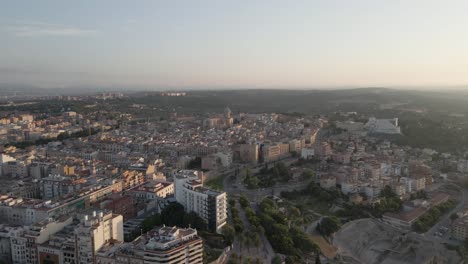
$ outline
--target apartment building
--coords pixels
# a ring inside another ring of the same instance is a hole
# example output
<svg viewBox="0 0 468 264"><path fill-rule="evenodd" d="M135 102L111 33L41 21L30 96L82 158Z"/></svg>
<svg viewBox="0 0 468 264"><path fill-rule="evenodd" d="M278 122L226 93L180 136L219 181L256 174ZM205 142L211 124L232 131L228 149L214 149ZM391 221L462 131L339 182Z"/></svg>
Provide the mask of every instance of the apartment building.
<svg viewBox="0 0 468 264"><path fill-rule="evenodd" d="M170 264L181 263L190 263L192 264L203 263L203 241L198 235L196 230L191 228L183 229L175 227L162 227L152 232L149 232L140 243L139 251L140 250L144 251L144 259L145 263L166 263ZM136 241L137 244L140 241Z"/></svg>
<svg viewBox="0 0 468 264"><path fill-rule="evenodd" d="M49 199L58 198L66 195L72 193L74 193L80 190L86 181L85 179L70 176L66 177L58 175L49 175L49 176L41 180L41 194L43 199Z"/></svg>
<svg viewBox="0 0 468 264"><path fill-rule="evenodd" d="M257 144L241 144L240 147L240 160L243 162L254 164L257 164L258 162L259 149Z"/></svg>
<svg viewBox="0 0 468 264"><path fill-rule="evenodd" d="M203 241L198 235L196 230L191 228L186 228L168 227L164 226L150 231L132 242L104 248L97 253L95 264L159 264L163 263L168 264L177 264L182 263L199 264L203 263Z"/></svg>
<svg viewBox="0 0 468 264"><path fill-rule="evenodd" d="M453 238L454 238L461 241L465 241L466 238L468 238L468 216L464 216L455 220L452 226L452 231L451 233Z"/></svg>
<svg viewBox="0 0 468 264"><path fill-rule="evenodd" d="M107 243L114 241L118 241L123 242L123 219L122 215L116 215L111 212L93 211L93 214L86 214L81 217L83 217L80 225L76 228L74 232L76 244L76 264L82 264L93 263L94 261L96 252Z"/></svg>
<svg viewBox="0 0 468 264"><path fill-rule="evenodd" d="M175 197L178 202L183 205L187 212L194 212L207 222L208 228L214 231L219 231L221 227L225 225L227 221L227 194L224 192L220 192L208 189L204 187L197 173L193 171L181 171L184 173L179 173L174 177L175 191Z"/></svg>
<svg viewBox="0 0 468 264"><path fill-rule="evenodd" d="M266 144L262 146L262 153L263 161L265 162L269 162L276 161L280 159L280 155L281 151L280 146L276 144Z"/></svg>
<svg viewBox="0 0 468 264"><path fill-rule="evenodd" d="M11 262L15 264L34 264L38 263L37 245L44 243L49 240L50 236L60 231L72 223L72 217L65 217L57 221L47 219L29 226L19 227L14 230L11 234L10 240L11 246Z"/></svg>

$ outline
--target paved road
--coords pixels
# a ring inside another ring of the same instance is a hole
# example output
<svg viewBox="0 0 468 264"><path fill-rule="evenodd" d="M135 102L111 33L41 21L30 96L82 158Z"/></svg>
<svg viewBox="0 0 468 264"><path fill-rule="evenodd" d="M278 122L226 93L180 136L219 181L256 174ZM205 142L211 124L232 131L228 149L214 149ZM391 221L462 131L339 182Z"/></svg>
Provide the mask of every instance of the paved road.
<svg viewBox="0 0 468 264"><path fill-rule="evenodd" d="M442 237L436 236L434 236L434 233L440 231L438 230L442 227L446 227L450 229L451 222L450 217L453 213L456 213L462 210L465 206L466 205L468 205L468 190L464 189L461 192L460 197L460 201L457 206L448 213L444 214L444 215L430 230L423 234L428 238L429 238L443 242L452 243L456 241L451 240L450 230L444 233Z"/></svg>

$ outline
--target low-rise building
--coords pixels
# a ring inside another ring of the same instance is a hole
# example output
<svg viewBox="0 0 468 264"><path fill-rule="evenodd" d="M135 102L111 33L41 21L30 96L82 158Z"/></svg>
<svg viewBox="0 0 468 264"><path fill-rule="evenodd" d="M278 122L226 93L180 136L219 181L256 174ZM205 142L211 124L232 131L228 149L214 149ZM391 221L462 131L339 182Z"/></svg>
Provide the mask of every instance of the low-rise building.
<svg viewBox="0 0 468 264"><path fill-rule="evenodd" d="M325 189L331 189L336 187L336 176L327 174L325 175L320 176L320 187L324 188Z"/></svg>
<svg viewBox="0 0 468 264"><path fill-rule="evenodd" d="M259 149L257 144L241 144L240 147L240 160L243 162L254 164L257 164L258 162Z"/></svg>
<svg viewBox="0 0 468 264"><path fill-rule="evenodd" d="M451 233L453 238L454 238L461 241L465 241L468 237L468 216L463 216L463 217L456 219L453 224L452 227Z"/></svg>
<svg viewBox="0 0 468 264"><path fill-rule="evenodd" d="M309 148L305 147L307 148L302 148L301 151L301 158L308 160L309 159L313 158L315 154L315 152L313 148Z"/></svg>

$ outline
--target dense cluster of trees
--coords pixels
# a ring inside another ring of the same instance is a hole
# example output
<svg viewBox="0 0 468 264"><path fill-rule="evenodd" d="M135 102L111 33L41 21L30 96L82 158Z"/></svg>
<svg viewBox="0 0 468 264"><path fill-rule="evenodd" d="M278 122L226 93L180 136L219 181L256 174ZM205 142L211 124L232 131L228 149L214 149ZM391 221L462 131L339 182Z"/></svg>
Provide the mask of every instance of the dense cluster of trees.
<svg viewBox="0 0 468 264"><path fill-rule="evenodd" d="M164 208L160 214L155 214L146 218L142 223L142 231L146 232L152 229L157 226L165 225L169 226L186 227L191 227L201 231L207 231L207 223L194 212L187 213L182 205L178 203L171 203Z"/></svg>
<svg viewBox="0 0 468 264"><path fill-rule="evenodd" d="M260 180L256 176L252 175L251 171L247 168L245 171L245 174L244 183L247 187L247 188L251 189L255 189L259 187Z"/></svg>
<svg viewBox="0 0 468 264"><path fill-rule="evenodd" d="M310 169L306 169L306 171L305 169L301 175L301 178L304 180L310 180L314 178L315 177L315 173L314 171Z"/></svg>
<svg viewBox="0 0 468 264"><path fill-rule="evenodd" d="M340 210L336 211L335 215L341 219L352 220L370 217L370 216L380 218L386 212L396 212L400 210L402 206L402 201L391 188L390 186L385 186L380 195L380 202L372 206L368 206L349 204L345 204Z"/></svg>
<svg viewBox="0 0 468 264"><path fill-rule="evenodd" d="M281 192L281 196L287 199L289 199L293 200L305 195L313 196L314 198L327 203L333 202L340 198L342 198L342 193L339 191L335 189L331 190L326 190L320 187L317 183L313 182L312 182L306 187L308 188L298 191L299 190L289 191L290 192L285 191Z"/></svg>
<svg viewBox="0 0 468 264"><path fill-rule="evenodd" d="M233 221L235 232L238 233L238 234L243 232L244 228L243 223L239 216L239 212L237 208L233 206L232 206L230 210L231 212L231 216Z"/></svg>
<svg viewBox="0 0 468 264"><path fill-rule="evenodd" d="M247 246L252 245L253 245L258 248L260 245L261 241L261 237L264 233L264 230L260 223L260 221L257 216L255 212L250 206L251 205L248 205L243 208L245 212L248 222L249 220L250 226L249 230L245 230L243 234L240 235L240 240L244 242Z"/></svg>
<svg viewBox="0 0 468 264"><path fill-rule="evenodd" d="M201 164L202 162L201 157L195 157L194 159L190 160L190 161L187 166L188 169L201 169Z"/></svg>
<svg viewBox="0 0 468 264"><path fill-rule="evenodd" d="M417 220L415 221L413 225L413 229L417 232L425 232L429 230L435 223L437 223L440 217L455 207L455 203L452 201L448 201L432 208Z"/></svg>
<svg viewBox="0 0 468 264"><path fill-rule="evenodd" d="M387 212L396 212L400 210L402 206L402 201L391 188L391 187L387 185L383 189L380 194L380 199L379 203L375 205L375 209L374 214L379 217L384 213Z"/></svg>
<svg viewBox="0 0 468 264"><path fill-rule="evenodd" d="M347 131L348 130L337 127L335 122L331 122L328 126L324 127L327 129L329 135L337 135Z"/></svg>
<svg viewBox="0 0 468 264"><path fill-rule="evenodd" d="M308 159L300 158L294 164L295 166L299 166L300 167L306 165L316 165L320 163L321 161L321 160L318 156L314 156Z"/></svg>
<svg viewBox="0 0 468 264"><path fill-rule="evenodd" d="M239 204L240 204L242 208L246 208L250 203L248 199L243 195L240 195L239 198Z"/></svg>
<svg viewBox="0 0 468 264"><path fill-rule="evenodd" d="M410 196L410 200L419 199L427 199L427 195L425 191L424 190L420 190L415 193L412 193Z"/></svg>
<svg viewBox="0 0 468 264"><path fill-rule="evenodd" d="M260 212L258 215L258 219L265 230L265 234L276 252L287 255L291 261L298 263L303 256L313 252L317 253L319 250L318 246L313 242L309 236L302 231L302 229L296 226L289 226L289 222L287 216L278 209L275 202L273 200L266 198L260 203Z"/></svg>
<svg viewBox="0 0 468 264"><path fill-rule="evenodd" d="M336 216L347 221L355 220L357 219L366 218L370 216L374 216L379 215L373 207L351 204L344 204L342 208L342 209L339 210L335 212L335 217Z"/></svg>
<svg viewBox="0 0 468 264"><path fill-rule="evenodd" d="M259 258L254 258L247 256L248 257L239 256L235 253L232 253L228 260L227 264L260 264L265 263Z"/></svg>
<svg viewBox="0 0 468 264"><path fill-rule="evenodd" d="M235 233L235 229L231 225L227 224L221 228L221 233L224 237L226 242L226 244L231 245L234 241Z"/></svg>
<svg viewBox="0 0 468 264"><path fill-rule="evenodd" d="M257 175L253 175L249 169L246 169L245 173L244 184L250 189L255 189L260 187L263 188L270 187L274 186L277 182L286 182L290 180L292 176L288 167L282 162L277 162L270 168L268 168L268 164L265 164L265 168L264 166Z"/></svg>
<svg viewBox="0 0 468 264"><path fill-rule="evenodd" d="M273 176L274 179L279 180L285 182L289 181L292 177L292 176L288 167L282 162L278 162L274 164L274 165L270 170L270 172Z"/></svg>
<svg viewBox="0 0 468 264"><path fill-rule="evenodd" d="M400 119L400 125L402 130L403 136L397 138L396 142L402 145L407 145L420 148L431 148L441 152L461 153L467 150L468 142L468 128L463 122L463 120L454 120L448 116L444 117L432 116L427 116L423 118L419 116L406 119Z"/></svg>
<svg viewBox="0 0 468 264"><path fill-rule="evenodd" d="M329 217L326 217L322 218L320 222L317 224L316 229L318 232L324 236L328 237L332 234L338 231L341 226L341 223L339 219L333 216Z"/></svg>

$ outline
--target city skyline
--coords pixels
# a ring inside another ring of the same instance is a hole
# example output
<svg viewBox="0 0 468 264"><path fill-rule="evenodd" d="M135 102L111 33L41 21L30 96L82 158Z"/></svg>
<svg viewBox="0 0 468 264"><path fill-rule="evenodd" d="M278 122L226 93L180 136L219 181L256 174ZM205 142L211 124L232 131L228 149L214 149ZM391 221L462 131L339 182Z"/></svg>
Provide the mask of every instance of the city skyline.
<svg viewBox="0 0 468 264"><path fill-rule="evenodd" d="M137 4L123 1L84 1L69 3L56 1L2 3L0 26L0 77L2 83L28 85L43 87L65 87L94 86L163 89L287 88L294 89L323 88L386 87L461 87L468 84L465 70L468 65L468 52L464 48L468 42L464 27L468 21L463 11L468 7L466 2L454 1L441 5L435 1L357 1L349 2L327 1L254 1L233 3L177 1L169 3L142 1Z"/></svg>

